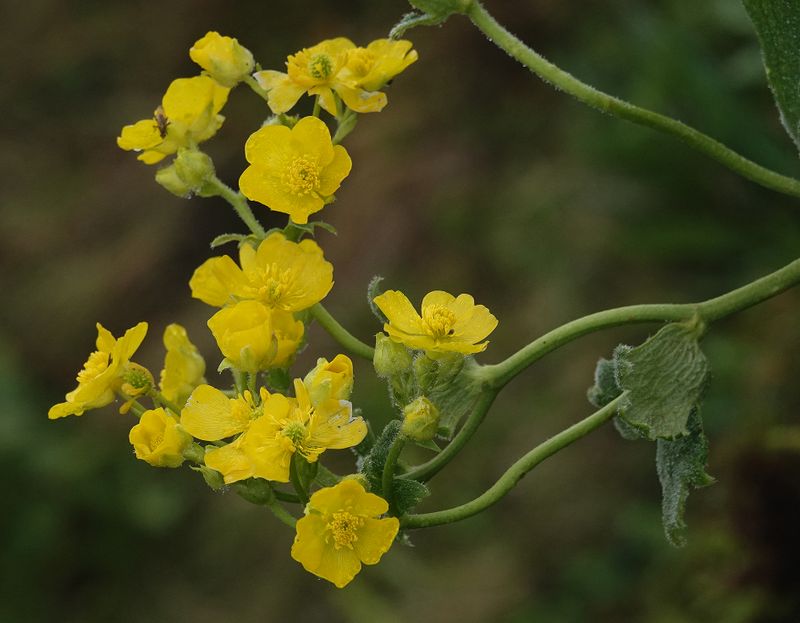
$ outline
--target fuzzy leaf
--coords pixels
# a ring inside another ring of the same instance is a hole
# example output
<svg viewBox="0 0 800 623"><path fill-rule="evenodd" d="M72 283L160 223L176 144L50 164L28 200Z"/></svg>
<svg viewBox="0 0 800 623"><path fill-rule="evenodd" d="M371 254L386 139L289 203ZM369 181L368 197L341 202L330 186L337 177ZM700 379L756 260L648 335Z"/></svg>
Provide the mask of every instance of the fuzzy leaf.
<svg viewBox="0 0 800 623"><path fill-rule="evenodd" d="M708 373L708 363L698 345L696 328L690 324L668 324L636 349L621 345L615 349L614 358L617 384L628 395L619 408L619 416L626 424L638 430L649 439L670 439L686 434L688 418L702 396Z"/></svg>
<svg viewBox="0 0 800 623"><path fill-rule="evenodd" d="M761 46L763 59L769 84L780 112L781 120L787 132L800 149L800 2L796 0L744 0L744 5L755 26Z"/></svg>
<svg viewBox="0 0 800 623"><path fill-rule="evenodd" d="M392 420L386 425L367 456L364 460L361 471L367 479L373 492L380 492L382 488L382 479L384 466L386 463L391 446L400 431L401 421L397 420Z"/></svg>
<svg viewBox="0 0 800 623"><path fill-rule="evenodd" d="M587 398L594 407L601 408L623 393L616 380L617 373L615 360L602 358L598 362L595 370L594 385L587 390ZM634 440L642 438L642 433L637 429L629 425L617 415L613 419L614 426L622 437L627 440Z"/></svg>
<svg viewBox="0 0 800 623"><path fill-rule="evenodd" d="M662 519L667 540L676 547L682 546L686 543L684 514L686 503L690 490L711 485L715 480L705 472L708 453L708 443L703 431L702 421L696 408L689 417L687 434L674 440L659 439L657 443L656 466L662 489Z"/></svg>
<svg viewBox="0 0 800 623"><path fill-rule="evenodd" d="M410 510L426 497L430 495L430 491L425 484L409 479L396 478L393 482L392 491L392 499L396 512L400 515L404 514Z"/></svg>

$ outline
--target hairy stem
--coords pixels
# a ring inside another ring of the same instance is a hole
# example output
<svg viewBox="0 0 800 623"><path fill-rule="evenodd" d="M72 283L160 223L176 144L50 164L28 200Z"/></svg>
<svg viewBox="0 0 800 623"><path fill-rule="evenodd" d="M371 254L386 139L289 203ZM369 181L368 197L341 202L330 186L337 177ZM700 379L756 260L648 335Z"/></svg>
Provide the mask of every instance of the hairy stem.
<svg viewBox="0 0 800 623"><path fill-rule="evenodd" d="M237 214L247 226L253 234L261 238L265 237L266 233L263 227L256 219L247 200L241 192L235 191L220 180L215 176L206 183L213 189L213 194L224 199L233 207Z"/></svg>
<svg viewBox="0 0 800 623"><path fill-rule="evenodd" d="M311 309L311 314L322 327L341 345L353 354L360 356L371 361L374 355L374 349L351 334L339 324L333 316L318 302Z"/></svg>
<svg viewBox="0 0 800 623"><path fill-rule="evenodd" d="M393 499L393 485L395 477L395 471L399 457L406 443L406 439L402 434L398 434L391 445L382 474L382 488L383 496L389 505L390 512L395 513L396 511Z"/></svg>
<svg viewBox="0 0 800 623"><path fill-rule="evenodd" d="M516 461L486 492L469 502L453 508L429 513L407 515L401 519L401 528L407 529L428 527L456 522L474 515L493 505L505 495L531 470L546 459L599 427L616 413L616 407L626 394L622 394L607 405L586 418L545 441Z"/></svg>
<svg viewBox="0 0 800 623"><path fill-rule="evenodd" d="M800 283L800 260L796 260L781 269L730 292L700 303L680 304L651 304L627 306L598 312L572 321L557 328L530 343L501 363L482 367L481 372L491 385L499 389L530 365L555 349L584 335L606 328L637 323L686 321L696 317L705 323L710 323L769 299Z"/></svg>
<svg viewBox="0 0 800 623"><path fill-rule="evenodd" d="M777 173L753 162L732 150L720 142L685 124L667 116L640 107L600 91L581 81L550 62L522 42L501 25L475 0L469 6L467 14L475 25L480 30L493 42L543 80L595 109L634 123L676 136L692 147L704 153L740 175L767 188L792 196L800 197L800 181Z"/></svg>

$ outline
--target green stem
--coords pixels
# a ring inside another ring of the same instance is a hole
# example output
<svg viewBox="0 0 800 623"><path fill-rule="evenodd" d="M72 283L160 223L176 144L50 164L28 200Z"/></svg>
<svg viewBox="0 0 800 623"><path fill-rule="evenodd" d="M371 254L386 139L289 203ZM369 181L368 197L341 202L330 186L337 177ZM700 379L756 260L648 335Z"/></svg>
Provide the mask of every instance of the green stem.
<svg viewBox="0 0 800 623"><path fill-rule="evenodd" d="M473 409L457 433L446 447L437 455L425 463L419 465L402 474L401 478L413 479L423 482L429 480L443 468L455 457L474 434L484 419L497 393L492 390L486 390L477 401Z"/></svg>
<svg viewBox="0 0 800 623"><path fill-rule="evenodd" d="M247 200L241 192L235 191L220 180L215 175L206 183L213 194L224 199L233 207L237 214L247 226L253 234L261 238L265 237L266 233L263 227L256 219Z"/></svg>
<svg viewBox="0 0 800 623"><path fill-rule="evenodd" d="M296 492L300 503L304 506L308 503L309 497L307 492L301 481L297 466L297 460L299 460L299 456L295 453L290 460L290 468L289 475L290 481Z"/></svg>
<svg viewBox="0 0 800 623"><path fill-rule="evenodd" d="M362 357L371 361L374 355L374 349L351 334L339 324L331 314L323 307L321 303L317 303L311 309L311 314L322 327L341 345L355 355Z"/></svg>
<svg viewBox="0 0 800 623"><path fill-rule="evenodd" d="M279 500L284 502L295 503L300 503L300 499L297 495L290 492L276 490L274 492L275 497Z"/></svg>
<svg viewBox="0 0 800 623"><path fill-rule="evenodd" d="M530 365L550 352L579 337L605 328L638 323L687 321L696 317L707 324L767 300L800 283L800 260L796 260L779 270L735 290L700 303L680 304L650 304L629 306L597 312L562 325L530 343L501 363L485 366L479 372L489 384L499 389Z"/></svg>
<svg viewBox="0 0 800 623"><path fill-rule="evenodd" d="M318 462L318 468L315 480L320 486L326 487L333 486L341 481L341 477L330 470L320 462Z"/></svg>
<svg viewBox="0 0 800 623"><path fill-rule="evenodd" d="M545 441L519 459L485 492L470 502L445 510L422 514L410 515L401 518L401 527L406 529L428 527L455 522L479 513L497 502L506 494L531 470L546 459L599 427L615 415L618 403L627 395L624 393L607 405L586 418Z"/></svg>
<svg viewBox="0 0 800 623"><path fill-rule="evenodd" d="M386 459L382 475L382 488L383 496L389 505L390 511L394 515L396 511L393 500L393 485L395 477L395 471L398 459L406 443L406 438L401 432L393 441Z"/></svg>
<svg viewBox="0 0 800 623"><path fill-rule="evenodd" d="M297 519L293 516L284 508L280 504L277 499L265 504L273 514L277 518L289 527L294 528L296 524Z"/></svg>
<svg viewBox="0 0 800 623"><path fill-rule="evenodd" d="M321 107L320 100L320 96L317 96L314 101L313 109L312 112L312 116L318 118L320 117Z"/></svg>
<svg viewBox="0 0 800 623"><path fill-rule="evenodd" d="M256 94L266 101L268 101L268 95L267 91L260 86L257 81L252 75L248 75L243 80Z"/></svg>
<svg viewBox="0 0 800 623"><path fill-rule="evenodd" d="M796 197L800 197L800 181L777 173L745 158L718 141L681 122L661 114L640 107L600 91L577 79L544 58L513 35L501 25L475 0L467 10L467 14L475 25L490 40L542 79L586 104L604 113L678 137L692 147L702 152L746 178L767 188Z"/></svg>

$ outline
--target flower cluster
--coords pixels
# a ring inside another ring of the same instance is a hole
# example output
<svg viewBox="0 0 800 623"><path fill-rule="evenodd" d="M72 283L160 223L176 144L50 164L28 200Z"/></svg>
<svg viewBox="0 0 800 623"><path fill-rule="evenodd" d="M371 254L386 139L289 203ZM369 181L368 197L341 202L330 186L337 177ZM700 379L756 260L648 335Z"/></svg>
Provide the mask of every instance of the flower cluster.
<svg viewBox="0 0 800 623"><path fill-rule="evenodd" d="M261 69L250 52L235 39L210 31L190 48L190 56L203 70L201 75L173 80L152 117L124 127L117 141L121 149L137 151L142 162L155 165L174 155L174 159L156 172L156 181L176 195L220 196L229 201L251 230L247 234L227 236L223 242L239 242L236 258L224 253L204 261L188 280L193 297L216 309L206 322L222 356L218 371L231 373L232 384L219 389L207 381L205 360L180 324L169 325L162 336L166 353L158 384L149 369L131 360L145 337L148 324L140 323L117 338L99 324L95 349L76 378L79 386L48 412L52 420L121 402L120 412L138 416L129 436L136 457L155 467L176 468L188 462L212 488L232 487L246 499L268 506L282 520L297 527L291 556L311 572L342 588L366 565L376 564L393 543L401 526L397 516L414 505L398 499L406 488L392 485L394 462L387 454L392 429L397 439L431 444L437 432L441 406L422 394L397 409L404 426L384 430L385 441L376 444L366 422L350 402L354 381L354 364L345 354L320 359L303 377L292 373L298 353L306 346L308 324L316 319L336 337L346 333L320 305L333 287L333 267L312 235L323 222L308 220L329 204L353 165L341 141L354 127L357 114L381 111L387 104L385 86L418 58L410 42L381 39L360 48L346 38L329 39L287 57L286 72ZM399 356L434 361L443 356L464 357L484 350L497 319L469 296L433 291L424 298L420 314L400 292L388 291L373 300L387 320L384 329ZM264 99L272 115L245 143L246 168L241 174L238 193L217 179L211 159L198 146L218 133L225 119L220 113L232 88L244 83ZM359 455L359 473L339 476L320 464L325 451L352 449ZM251 210L247 198L290 217L285 228L265 231ZM316 98L311 116L288 116L304 94ZM299 502L305 513L297 520L282 504Z"/></svg>

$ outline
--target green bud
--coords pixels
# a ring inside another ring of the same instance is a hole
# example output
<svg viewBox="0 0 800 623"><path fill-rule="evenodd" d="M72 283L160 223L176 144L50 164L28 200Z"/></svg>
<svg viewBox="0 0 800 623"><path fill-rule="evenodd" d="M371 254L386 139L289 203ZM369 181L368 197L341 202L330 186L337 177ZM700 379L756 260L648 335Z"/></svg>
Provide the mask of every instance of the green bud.
<svg viewBox="0 0 800 623"><path fill-rule="evenodd" d="M404 417L400 433L415 441L423 442L432 440L437 433L440 418L438 410L429 399L424 396L420 396L412 402L404 407L403 413Z"/></svg>
<svg viewBox="0 0 800 623"><path fill-rule="evenodd" d="M412 358L411 354L405 346L393 341L383 333L376 334L376 343L373 364L377 375L382 378L386 378L401 374L409 370L412 364Z"/></svg>
<svg viewBox="0 0 800 623"><path fill-rule="evenodd" d="M244 481L237 482L235 486L235 490L243 499L254 504L261 505L267 505L274 501L274 492L269 482L260 478L250 478Z"/></svg>
<svg viewBox="0 0 800 623"><path fill-rule="evenodd" d="M204 193L204 188L209 180L214 176L215 172L212 160L208 155L197 150L179 150L178 155L170 166L161 169L156 172L156 182L173 194L186 199L195 193L206 197L214 192Z"/></svg>
<svg viewBox="0 0 800 623"><path fill-rule="evenodd" d="M220 491L225 485L223 477L219 472L204 465L199 466L191 466L191 469L200 473L203 477L207 485L214 491Z"/></svg>

